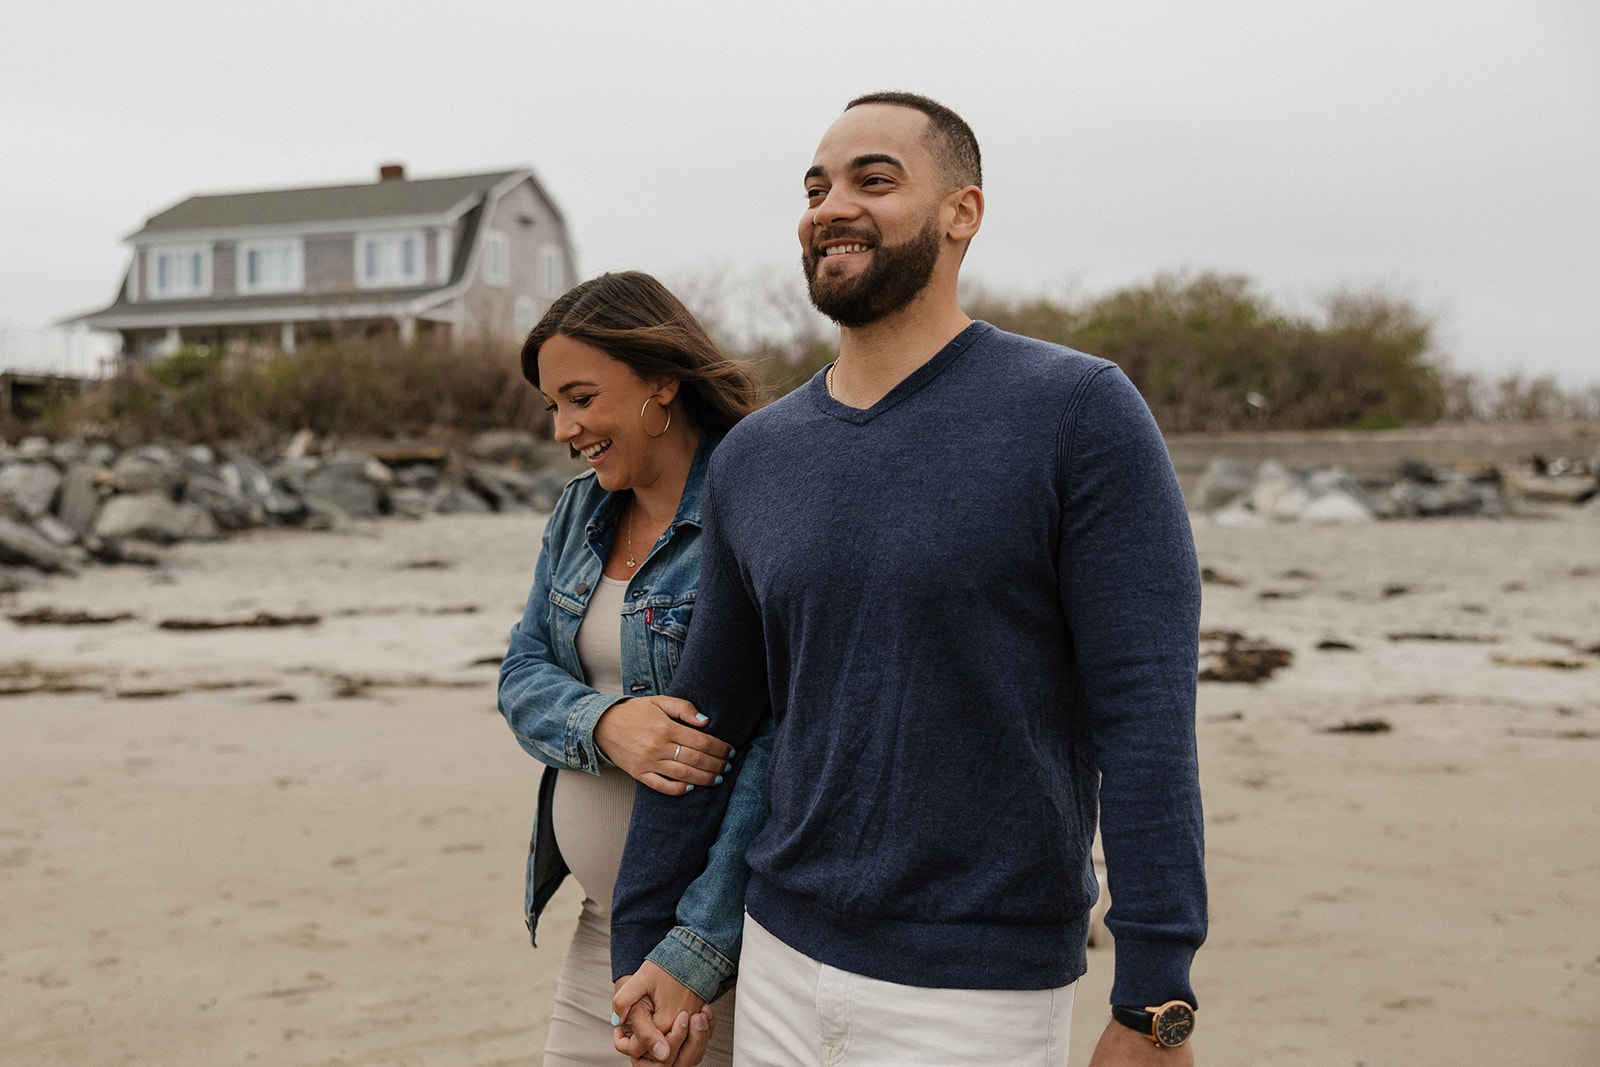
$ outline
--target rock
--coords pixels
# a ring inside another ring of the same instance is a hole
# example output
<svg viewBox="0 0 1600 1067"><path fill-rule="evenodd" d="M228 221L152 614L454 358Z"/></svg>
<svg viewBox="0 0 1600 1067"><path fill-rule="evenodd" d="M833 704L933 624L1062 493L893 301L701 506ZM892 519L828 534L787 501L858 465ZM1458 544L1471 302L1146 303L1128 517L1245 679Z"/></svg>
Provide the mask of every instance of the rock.
<svg viewBox="0 0 1600 1067"><path fill-rule="evenodd" d="M18 443L16 452L19 458L29 461L39 461L48 458L51 446L47 438L40 436L28 436L21 439Z"/></svg>
<svg viewBox="0 0 1600 1067"><path fill-rule="evenodd" d="M106 501L95 522L93 536L110 540L131 537L167 545L179 540L212 539L217 536L217 526L209 514L195 503L174 503L162 492L153 491L134 494L121 494Z"/></svg>
<svg viewBox="0 0 1600 1067"><path fill-rule="evenodd" d="M112 465L112 472L122 490L127 493L138 494L153 492L171 493L183 480L182 472L167 451L150 445L136 452L123 453Z"/></svg>
<svg viewBox="0 0 1600 1067"><path fill-rule="evenodd" d="M406 518L419 519L433 510L431 496L426 490L413 486L401 486L390 491L389 496L392 514Z"/></svg>
<svg viewBox="0 0 1600 1067"><path fill-rule="evenodd" d="M187 476L198 475L208 477L215 477L217 473L217 458L215 452L208 446L202 444L189 446L178 459L178 468Z"/></svg>
<svg viewBox="0 0 1600 1067"><path fill-rule="evenodd" d="M1247 499L1242 498L1211 514L1210 518L1213 523L1223 527L1257 525L1261 525L1268 521L1251 508Z"/></svg>
<svg viewBox="0 0 1600 1067"><path fill-rule="evenodd" d="M1429 483L1410 480L1397 482L1390 489L1388 495L1398 516L1421 516L1498 515L1503 511L1498 488L1491 483L1477 483L1463 479Z"/></svg>
<svg viewBox="0 0 1600 1067"><path fill-rule="evenodd" d="M0 498L9 497L23 513L31 518L48 513L62 479L59 471L51 463L39 461L26 461L4 465L0 470Z"/></svg>
<svg viewBox="0 0 1600 1067"><path fill-rule="evenodd" d="M536 436L525 431L509 430L494 430L478 434L468 447L473 456L498 464L508 464L525 469L533 469L542 465L541 447Z"/></svg>
<svg viewBox="0 0 1600 1067"><path fill-rule="evenodd" d="M284 521L297 521L305 516L305 506L299 495L279 486L265 468L247 457L234 456L221 465L219 475L223 482L248 500L260 506L266 515Z"/></svg>
<svg viewBox="0 0 1600 1067"><path fill-rule="evenodd" d="M468 486L483 496L493 510L504 511L522 507L530 507L539 494L538 476L515 469L484 464L468 464L465 472Z"/></svg>
<svg viewBox="0 0 1600 1067"><path fill-rule="evenodd" d="M453 479L446 479L430 493L430 510L439 514L464 513L468 514L485 513L490 511L489 505L477 494Z"/></svg>
<svg viewBox="0 0 1600 1067"><path fill-rule="evenodd" d="M290 459L297 459L307 456L315 440L314 434L308 429L303 429L295 433L286 447L283 458Z"/></svg>
<svg viewBox="0 0 1600 1067"><path fill-rule="evenodd" d="M37 587L46 580L36 571L31 569L0 565L0 594L13 593Z"/></svg>
<svg viewBox="0 0 1600 1067"><path fill-rule="evenodd" d="M331 460L305 479L302 498L309 512L337 519L348 518L370 518L382 513L383 493L368 477L367 464L377 462L364 459Z"/></svg>
<svg viewBox="0 0 1600 1067"><path fill-rule="evenodd" d="M1353 494L1342 489L1334 489L1311 500L1300 512L1301 521L1324 523L1354 523L1375 521L1376 517L1368 506Z"/></svg>
<svg viewBox="0 0 1600 1067"><path fill-rule="evenodd" d="M58 546L69 546L78 542L80 535L53 514L47 513L32 519L32 526L39 534Z"/></svg>
<svg viewBox="0 0 1600 1067"><path fill-rule="evenodd" d="M185 485L183 499L197 505L210 514L218 527L227 530L237 530L263 524L266 510L259 504L246 499L243 494L232 489L221 479L207 475L191 474Z"/></svg>
<svg viewBox="0 0 1600 1067"><path fill-rule="evenodd" d="M1275 460L1267 459L1259 464L1251 493L1250 502L1254 510L1263 517L1271 517L1278 497L1291 488L1298 486L1298 481L1290 470L1283 464Z"/></svg>
<svg viewBox="0 0 1600 1067"><path fill-rule="evenodd" d="M1207 465L1196 490L1196 504L1199 510L1210 512L1223 508L1251 491L1255 483L1255 472L1246 464L1238 460L1223 456L1213 456Z"/></svg>
<svg viewBox="0 0 1600 1067"><path fill-rule="evenodd" d="M113 491L112 476L105 468L78 463L68 469L62 480L57 510L58 517L80 537L90 533L103 499Z"/></svg>
<svg viewBox="0 0 1600 1067"><path fill-rule="evenodd" d="M547 513L552 510L572 478L572 473L550 470L536 476L537 489L530 503L537 509Z"/></svg>
<svg viewBox="0 0 1600 1067"><path fill-rule="evenodd" d="M57 545L30 527L8 518L0 517L0 563L30 567L47 572L75 574L84 557L80 550Z"/></svg>
<svg viewBox="0 0 1600 1067"><path fill-rule="evenodd" d="M1596 489L1596 478L1587 474L1540 475L1525 472L1511 471L1503 474L1503 484L1506 492L1513 497L1542 502L1576 503L1594 494Z"/></svg>

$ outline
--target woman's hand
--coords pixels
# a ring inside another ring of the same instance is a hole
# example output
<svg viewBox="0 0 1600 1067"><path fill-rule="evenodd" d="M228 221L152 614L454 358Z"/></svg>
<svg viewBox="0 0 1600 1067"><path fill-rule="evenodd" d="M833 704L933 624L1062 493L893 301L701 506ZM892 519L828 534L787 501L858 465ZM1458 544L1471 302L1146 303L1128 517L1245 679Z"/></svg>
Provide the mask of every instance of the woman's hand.
<svg viewBox="0 0 1600 1067"><path fill-rule="evenodd" d="M665 696L652 696L622 700L606 710L595 725L593 738L604 755L644 785L664 794L679 796L695 786L719 785L734 750L729 746L699 729L707 721L689 701Z"/></svg>
<svg viewBox="0 0 1600 1067"><path fill-rule="evenodd" d="M613 1004L614 1044L617 1051L629 1057L634 1067L658 1063L672 1067L694 1067L703 1057L717 1023L715 1010L656 964L646 961L638 974L616 979Z"/></svg>

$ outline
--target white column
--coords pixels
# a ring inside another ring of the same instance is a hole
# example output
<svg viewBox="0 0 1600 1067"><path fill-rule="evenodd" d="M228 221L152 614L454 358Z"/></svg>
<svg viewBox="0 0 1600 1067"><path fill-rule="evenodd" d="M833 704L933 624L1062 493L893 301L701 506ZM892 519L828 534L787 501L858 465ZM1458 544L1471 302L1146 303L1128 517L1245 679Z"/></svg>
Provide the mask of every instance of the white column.
<svg viewBox="0 0 1600 1067"><path fill-rule="evenodd" d="M295 324L291 322L284 322L280 328L280 349L285 353L293 353L295 349Z"/></svg>
<svg viewBox="0 0 1600 1067"><path fill-rule="evenodd" d="M404 315L399 317L397 321L400 341L409 344L415 339L416 319L412 316Z"/></svg>

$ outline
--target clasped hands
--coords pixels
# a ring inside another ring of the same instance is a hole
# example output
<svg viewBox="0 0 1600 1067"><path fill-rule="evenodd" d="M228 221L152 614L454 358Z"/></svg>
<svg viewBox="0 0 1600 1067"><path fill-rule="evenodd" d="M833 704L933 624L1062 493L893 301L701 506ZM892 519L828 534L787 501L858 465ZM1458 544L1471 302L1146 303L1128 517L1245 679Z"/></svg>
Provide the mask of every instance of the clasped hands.
<svg viewBox="0 0 1600 1067"><path fill-rule="evenodd" d="M617 979L613 1001L614 1043L617 1051L627 1056L635 1067L694 1067L703 1058L716 1025L715 1010L656 964L645 961L637 974Z"/></svg>

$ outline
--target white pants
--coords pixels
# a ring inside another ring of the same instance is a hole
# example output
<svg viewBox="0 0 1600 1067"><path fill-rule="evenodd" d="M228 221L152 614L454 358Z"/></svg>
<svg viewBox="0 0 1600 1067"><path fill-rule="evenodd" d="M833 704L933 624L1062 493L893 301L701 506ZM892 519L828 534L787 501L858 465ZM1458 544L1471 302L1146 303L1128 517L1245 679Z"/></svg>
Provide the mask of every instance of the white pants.
<svg viewBox="0 0 1600 1067"><path fill-rule="evenodd" d="M746 914L740 970L738 1016L733 1059L735 1067L880 1067L984 1064L988 1067L1066 1067L1075 984L1048 990L982 990L921 988L876 980L818 963L781 942Z"/></svg>

